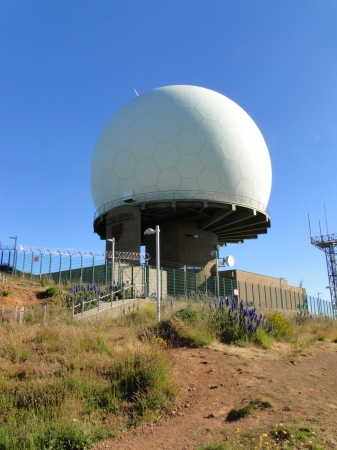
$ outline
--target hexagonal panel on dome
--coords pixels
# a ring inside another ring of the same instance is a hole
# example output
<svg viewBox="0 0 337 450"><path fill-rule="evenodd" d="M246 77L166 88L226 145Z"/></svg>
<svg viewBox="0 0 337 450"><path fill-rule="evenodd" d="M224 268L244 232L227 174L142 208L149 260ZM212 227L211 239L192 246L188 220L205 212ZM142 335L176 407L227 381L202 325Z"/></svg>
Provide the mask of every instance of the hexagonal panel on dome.
<svg viewBox="0 0 337 450"><path fill-rule="evenodd" d="M191 93L180 93L175 96L173 100L180 107L196 107L200 102L199 98L195 95Z"/></svg>
<svg viewBox="0 0 337 450"><path fill-rule="evenodd" d="M187 178L183 178L181 182L179 187L179 191L191 190L192 191L199 191L200 189L199 185L196 179L194 178L189 179Z"/></svg>
<svg viewBox="0 0 337 450"><path fill-rule="evenodd" d="M258 165L256 159L254 155L248 152L245 152L241 158L239 162L239 163L243 177L250 180L254 180L255 177L258 171Z"/></svg>
<svg viewBox="0 0 337 450"><path fill-rule="evenodd" d="M198 155L204 166L204 167L218 170L221 166L225 160L225 157L222 150L221 146L218 144L210 143L206 143L200 151Z"/></svg>
<svg viewBox="0 0 337 450"><path fill-rule="evenodd" d="M174 121L176 122L180 129L198 129L199 125L203 122L203 117L196 108L186 107L180 107L173 117Z"/></svg>
<svg viewBox="0 0 337 450"><path fill-rule="evenodd" d="M170 118L172 118L178 109L178 104L174 103L172 99L167 99L169 100L166 100L156 104L153 108L151 112L154 117L158 120Z"/></svg>
<svg viewBox="0 0 337 450"><path fill-rule="evenodd" d="M120 130L131 126L131 125L137 117L137 116L134 111L130 110L131 111L123 112L123 114L118 114L117 124L117 128Z"/></svg>
<svg viewBox="0 0 337 450"><path fill-rule="evenodd" d="M224 194L224 195L228 194L230 199L230 196L235 195L235 189L225 186L222 186L218 189L218 193L220 194Z"/></svg>
<svg viewBox="0 0 337 450"><path fill-rule="evenodd" d="M134 139L130 149L132 153L137 160L141 160L149 158L152 156L157 145L151 134L143 134L141 135L137 135Z"/></svg>
<svg viewBox="0 0 337 450"><path fill-rule="evenodd" d="M98 166L100 165L100 161L102 156L106 150L106 147L99 144L98 143L95 147L91 163L91 166ZM111 145L107 147L112 147L112 144L109 144Z"/></svg>
<svg viewBox="0 0 337 450"><path fill-rule="evenodd" d="M219 121L226 134L230 134L235 136L239 136L242 130L242 122L240 118L240 117L235 116L228 114L223 114L223 115Z"/></svg>
<svg viewBox="0 0 337 450"><path fill-rule="evenodd" d="M94 190L93 197L93 198L96 209L98 209L103 205L107 203L111 200L107 195L104 190L102 186Z"/></svg>
<svg viewBox="0 0 337 450"><path fill-rule="evenodd" d="M98 166L93 166L92 164L90 172L90 178L91 188L97 188L102 185L102 171L100 167Z"/></svg>
<svg viewBox="0 0 337 450"><path fill-rule="evenodd" d="M179 159L181 154L177 148L174 143L163 143L159 145L158 143L153 155L153 159L156 163L160 169L166 169L175 166Z"/></svg>
<svg viewBox="0 0 337 450"><path fill-rule="evenodd" d="M202 123L199 127L199 132L206 142L212 143L216 143L220 144L226 135L226 133L219 122L219 121L214 120L204 119Z"/></svg>
<svg viewBox="0 0 337 450"><path fill-rule="evenodd" d="M158 187L155 185L151 185L153 186L149 186L145 188L142 188L141 191L142 194L149 194L157 192L160 192Z"/></svg>
<svg viewBox="0 0 337 450"><path fill-rule="evenodd" d="M183 178L195 178L199 175L203 168L203 166L200 160L197 155L182 155L179 160L175 167L179 173L182 177Z"/></svg>
<svg viewBox="0 0 337 450"><path fill-rule="evenodd" d="M129 149L135 136L134 131L130 128L126 128L124 129L119 131L116 135L113 140L113 145L117 153L122 152Z"/></svg>
<svg viewBox="0 0 337 450"><path fill-rule="evenodd" d="M205 142L198 131L199 130L180 130L175 140L175 143L181 154L196 154L200 151L203 146Z"/></svg>
<svg viewBox="0 0 337 450"><path fill-rule="evenodd" d="M230 135L226 135L221 144L224 154L227 159L230 159L235 161L239 161L243 155L245 151L245 149L242 144L239 138L235 136Z"/></svg>
<svg viewBox="0 0 337 450"><path fill-rule="evenodd" d="M102 186L107 196L110 197L116 196L118 191L119 180L113 170L109 170L103 173L103 181Z"/></svg>
<svg viewBox="0 0 337 450"><path fill-rule="evenodd" d="M118 187L118 198L123 198L124 191L132 189L134 193L136 195L141 193L141 189L140 187L133 177L131 177L121 180L120 181Z"/></svg>
<svg viewBox="0 0 337 450"><path fill-rule="evenodd" d="M116 122L111 120L105 127L99 138L97 143L96 146L99 146L104 147L110 145L113 141L118 132L119 131L117 127Z"/></svg>
<svg viewBox="0 0 337 450"><path fill-rule="evenodd" d="M134 172L133 177L142 189L143 188L156 184L159 174L160 170L153 160L151 158L137 162Z"/></svg>
<svg viewBox="0 0 337 450"><path fill-rule="evenodd" d="M141 101L136 104L134 108L135 113L138 115L140 115L151 111L155 104L155 103L152 97L153 97L153 93L150 98L146 99L145 101ZM136 98L142 100L142 96Z"/></svg>
<svg viewBox="0 0 337 450"><path fill-rule="evenodd" d="M116 153L113 146L112 145L104 148L104 152L102 152L99 163L99 165L103 171L114 168L113 167L116 155Z"/></svg>
<svg viewBox="0 0 337 450"><path fill-rule="evenodd" d="M261 172L258 172L254 180L254 195L259 198L261 198L265 192L266 190L266 183L265 174Z"/></svg>
<svg viewBox="0 0 337 450"><path fill-rule="evenodd" d="M182 179L181 177L175 168L171 168L167 169L161 170L156 184L161 191L178 190Z"/></svg>
<svg viewBox="0 0 337 450"><path fill-rule="evenodd" d="M132 177L135 166L137 161L129 150L125 151L117 154L115 160L114 166L113 168L115 173L119 179L127 178Z"/></svg>
<svg viewBox="0 0 337 450"><path fill-rule="evenodd" d="M219 175L222 185L233 189L237 186L242 179L242 175L240 167L238 162L230 160L225 160L225 161L219 169L218 171Z"/></svg>
<svg viewBox="0 0 337 450"><path fill-rule="evenodd" d="M158 88L151 91L153 94L152 99L157 103L172 99L172 95L170 91L166 88Z"/></svg>
<svg viewBox="0 0 337 450"><path fill-rule="evenodd" d="M179 129L175 122L171 119L165 119L161 120L157 120L157 121L151 131L152 136L153 136L157 143L173 142L179 131Z"/></svg>
<svg viewBox="0 0 337 450"><path fill-rule="evenodd" d="M204 168L201 173L197 178L199 186L201 190L210 191L217 191L220 187L221 184L220 181L219 175L217 171L212 169Z"/></svg>
<svg viewBox="0 0 337 450"><path fill-rule="evenodd" d="M201 115L206 119L218 120L222 117L223 113L221 109L214 103L212 102L202 101L198 104L197 108Z"/></svg>
<svg viewBox="0 0 337 450"><path fill-rule="evenodd" d="M249 180L243 178L236 187L235 190L236 195L239 195L246 198L251 199L255 197L254 194L254 188L253 181Z"/></svg>
<svg viewBox="0 0 337 450"><path fill-rule="evenodd" d="M155 123L155 119L151 113L145 113L139 116L136 116L136 118L133 122L131 126L132 130L137 134L141 134L148 133L152 128Z"/></svg>

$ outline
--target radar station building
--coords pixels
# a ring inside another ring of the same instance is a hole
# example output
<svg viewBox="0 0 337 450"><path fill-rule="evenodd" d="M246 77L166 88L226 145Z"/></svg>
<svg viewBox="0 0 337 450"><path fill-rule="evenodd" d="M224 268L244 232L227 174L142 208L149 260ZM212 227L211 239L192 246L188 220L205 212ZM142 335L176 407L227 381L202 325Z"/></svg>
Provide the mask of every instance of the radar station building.
<svg viewBox="0 0 337 450"><path fill-rule="evenodd" d="M261 133L252 119L240 106L221 94L201 87L176 85L158 88L136 97L126 104L111 118L100 135L93 154L91 166L91 191L96 210L93 224L94 230L103 240L115 238L115 251L138 251L143 244L153 260L156 253L154 236L144 236L145 229L160 226L160 238L161 260L187 265L198 271L212 259L210 254L219 244L240 243L266 233L271 224L267 206L271 190L272 172L268 149ZM111 251L111 242L106 242L107 251Z"/></svg>

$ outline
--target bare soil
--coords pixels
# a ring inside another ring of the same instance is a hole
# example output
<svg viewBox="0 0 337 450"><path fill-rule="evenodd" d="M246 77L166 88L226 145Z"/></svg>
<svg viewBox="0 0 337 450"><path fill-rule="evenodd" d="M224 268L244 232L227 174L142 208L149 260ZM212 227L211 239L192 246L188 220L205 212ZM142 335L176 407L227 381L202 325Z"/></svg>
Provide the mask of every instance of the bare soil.
<svg viewBox="0 0 337 450"><path fill-rule="evenodd" d="M27 306L35 304L43 304L47 301L37 298L37 294L45 291L50 285L44 287L37 281L30 280L26 278L13 277L5 273L1 274L8 279L4 283L1 275L0 282L0 307L9 308L14 308L17 306ZM2 294L7 291L12 292L7 296Z"/></svg>
<svg viewBox="0 0 337 450"><path fill-rule="evenodd" d="M315 442L325 449L337 449L337 396L336 392L337 378L337 344L320 344L309 352L293 355L288 345L276 345L274 349L266 351L260 349L215 345L207 348L170 350L174 363L174 371L181 388L180 398L170 413L163 415L153 423L142 428L122 434L118 438L102 442L95 446L95 450L112 449L129 450L134 449L159 450L192 450L202 443L227 440L231 442L240 433L260 433L271 430L276 424L293 422L306 425L317 434ZM251 415L239 421L231 422L226 421L228 413L234 408L239 408L257 396L272 403L272 408L257 410Z"/></svg>

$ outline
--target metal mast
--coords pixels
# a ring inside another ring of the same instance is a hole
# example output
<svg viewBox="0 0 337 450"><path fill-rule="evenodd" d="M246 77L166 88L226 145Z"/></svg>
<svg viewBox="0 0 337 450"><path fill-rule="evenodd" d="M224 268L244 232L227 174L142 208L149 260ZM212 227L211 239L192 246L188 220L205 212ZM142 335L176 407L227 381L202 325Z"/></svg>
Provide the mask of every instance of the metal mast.
<svg viewBox="0 0 337 450"><path fill-rule="evenodd" d="M308 214L309 220L309 224L311 244L323 251L325 253L327 268L331 301L334 308L336 308L337 302L337 267L336 263L337 255L337 234L329 234L323 235L320 227L320 236L313 237L311 233L310 218Z"/></svg>

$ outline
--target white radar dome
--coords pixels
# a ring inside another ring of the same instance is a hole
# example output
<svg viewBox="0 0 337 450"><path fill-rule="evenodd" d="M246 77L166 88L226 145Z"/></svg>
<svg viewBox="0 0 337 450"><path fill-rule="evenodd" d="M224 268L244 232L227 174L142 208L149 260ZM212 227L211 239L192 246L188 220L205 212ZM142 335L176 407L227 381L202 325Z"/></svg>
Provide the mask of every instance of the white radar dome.
<svg viewBox="0 0 337 450"><path fill-rule="evenodd" d="M91 166L91 190L96 210L111 202L122 200L126 191L131 193L136 202L149 195L160 198L171 191L188 197L199 196L207 198L212 195L225 200L236 198L255 202L260 210L265 210L270 196L272 177L270 157L264 138L255 123L245 111L233 101L221 94L203 87L175 85L155 89L134 98L124 106L111 118L100 135L93 154Z"/></svg>

